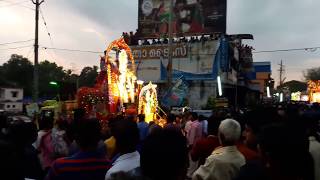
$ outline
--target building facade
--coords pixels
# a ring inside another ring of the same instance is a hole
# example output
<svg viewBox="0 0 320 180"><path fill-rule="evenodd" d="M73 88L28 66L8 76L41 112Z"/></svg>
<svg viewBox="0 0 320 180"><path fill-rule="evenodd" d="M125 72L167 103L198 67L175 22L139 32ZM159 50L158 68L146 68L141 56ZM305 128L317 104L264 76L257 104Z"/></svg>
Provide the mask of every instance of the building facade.
<svg viewBox="0 0 320 180"><path fill-rule="evenodd" d="M18 113L23 111L23 104L22 99L23 101L23 89L19 88L7 88L3 87L1 88L0 89L0 109L5 111L8 112Z"/></svg>
<svg viewBox="0 0 320 180"><path fill-rule="evenodd" d="M174 43L172 47L173 56L172 59L172 75L174 83L181 78L188 83L188 90L185 95L185 100L190 107L194 109L201 109L205 108L210 97L218 98L228 96L233 93L224 94L224 92L232 92L229 90L234 88L237 84L238 78L239 63L240 55L237 44L230 38L224 36L218 39L193 42L186 42ZM168 44L153 44L149 45L131 46L132 52L136 63L138 79L147 82L151 81L154 83L158 84L160 96L168 90L166 86L167 79L168 57ZM219 96L218 89L217 77L220 76L223 95Z"/></svg>

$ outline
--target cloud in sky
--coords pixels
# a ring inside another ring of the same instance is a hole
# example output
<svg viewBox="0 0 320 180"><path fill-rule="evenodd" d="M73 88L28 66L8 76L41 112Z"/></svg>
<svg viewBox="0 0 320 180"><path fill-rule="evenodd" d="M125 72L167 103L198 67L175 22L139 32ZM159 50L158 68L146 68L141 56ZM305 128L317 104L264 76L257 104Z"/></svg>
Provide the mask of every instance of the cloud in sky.
<svg viewBox="0 0 320 180"><path fill-rule="evenodd" d="M284 49L293 48L320 46L320 24L318 23L320 1L316 0L267 0L228 0L227 23L227 30L229 34L246 33L254 34L255 40L246 42L254 47L257 51L264 50ZM125 31L135 31L137 27L138 0L78 0L74 1L52 0L47 0L41 7L45 17L50 32L52 36L54 47L73 49L81 49L97 51L103 51L111 40L119 37ZM8 7L0 7L0 41L5 42L32 39L34 32L34 11L20 6L10 6ZM278 64L282 58L286 67L286 73L287 79L302 79L302 71L308 68L320 66L320 49L314 52L306 51L283 52L254 54L254 61L272 61L273 76L277 81L278 77L277 69L279 68ZM81 53L67 52L55 50L45 50L40 48L40 60L52 59L59 64L70 68L70 64L75 64L77 70L85 66L97 65L99 60L99 54ZM6 51L0 50L0 63L6 62L12 53L18 53L26 56L29 54L30 59L33 59L29 48ZM40 18L40 45L51 47L51 43ZM32 2L26 2L25 6L33 7ZM32 41L28 43L32 46Z"/></svg>

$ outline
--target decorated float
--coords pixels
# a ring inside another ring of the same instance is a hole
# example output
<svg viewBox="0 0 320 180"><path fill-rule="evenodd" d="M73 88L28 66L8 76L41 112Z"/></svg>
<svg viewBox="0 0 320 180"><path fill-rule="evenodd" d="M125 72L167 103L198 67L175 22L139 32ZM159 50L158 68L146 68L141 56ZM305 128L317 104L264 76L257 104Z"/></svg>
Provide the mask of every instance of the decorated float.
<svg viewBox="0 0 320 180"><path fill-rule="evenodd" d="M114 41L107 47L104 58L102 56L103 67L96 80L96 84L93 88L85 87L79 88L77 96L78 102L78 106L85 110L86 117L95 117L101 120L107 120L110 115L122 113L128 115L145 114L146 120L151 121L155 118L158 105L156 86L151 83L151 82L143 88L141 81L137 81L135 63L130 48L125 42L123 38Z"/></svg>
<svg viewBox="0 0 320 180"><path fill-rule="evenodd" d="M316 102L320 103L320 80L309 80L308 83L308 90L309 102L314 103Z"/></svg>

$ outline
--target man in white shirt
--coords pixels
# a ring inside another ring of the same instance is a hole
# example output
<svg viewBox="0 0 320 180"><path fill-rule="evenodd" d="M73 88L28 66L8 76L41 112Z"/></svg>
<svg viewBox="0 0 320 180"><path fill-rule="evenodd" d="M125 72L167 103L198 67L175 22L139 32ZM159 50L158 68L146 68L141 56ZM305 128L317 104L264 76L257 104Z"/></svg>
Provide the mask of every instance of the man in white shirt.
<svg viewBox="0 0 320 180"><path fill-rule="evenodd" d="M307 123L308 127L309 141L309 151L312 157L314 166L314 179L316 180L320 180L320 144L316 137L318 136L317 132L319 123L317 118L310 118L312 119L308 119Z"/></svg>
<svg viewBox="0 0 320 180"><path fill-rule="evenodd" d="M235 144L240 137L241 132L241 128L238 122L232 119L227 119L222 121L219 127L219 131L218 135L220 143L223 147L215 149L213 152L206 160L205 164L200 166L193 175L192 180L231 180L235 178L238 174L241 166L245 165L245 158L236 148Z"/></svg>
<svg viewBox="0 0 320 180"><path fill-rule="evenodd" d="M312 155L314 162L315 179L318 180L320 179L320 144L316 139L314 136L310 136L309 139L309 150L311 155Z"/></svg>
<svg viewBox="0 0 320 180"><path fill-rule="evenodd" d="M108 171L106 174L105 178L106 180L110 178L114 173L121 172L129 172L135 170L135 169L140 167L140 154L136 151L136 147L139 141L139 131L136 123L130 120L124 119L122 119L115 122L115 131L114 136L116 140L116 148L118 152L120 155L115 161L112 165L112 166Z"/></svg>

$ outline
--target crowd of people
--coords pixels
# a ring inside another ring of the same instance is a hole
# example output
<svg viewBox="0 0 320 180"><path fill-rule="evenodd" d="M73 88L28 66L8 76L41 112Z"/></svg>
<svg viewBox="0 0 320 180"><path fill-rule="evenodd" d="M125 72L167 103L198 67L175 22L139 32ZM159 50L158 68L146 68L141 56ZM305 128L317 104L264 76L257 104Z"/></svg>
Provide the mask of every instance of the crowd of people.
<svg viewBox="0 0 320 180"><path fill-rule="evenodd" d="M167 38L157 38L141 40L140 39L137 33L133 33L132 31L128 33L126 32L122 32L122 36L127 44L131 46L132 44L133 46L140 45L156 45L167 44L169 43L169 39ZM173 43L189 43L204 42L212 40L219 40L217 39L221 36L219 34L215 34L205 35L204 34L200 36L191 36L185 37L185 36L174 38L173 39Z"/></svg>
<svg viewBox="0 0 320 180"><path fill-rule="evenodd" d="M75 111L73 120L69 122L62 118L42 117L37 124L24 116L10 116L1 115L0 120L0 170L1 168L0 179L17 180L24 179L67 180L133 180L137 179L154 180L184 180L188 179L199 180L320 180L320 154L319 129L320 107L316 104L310 106L289 104L285 106L260 106L253 109L236 113L223 109L214 110L211 117L205 117L193 112L187 112L178 115L166 114L167 123L162 126L158 125L157 120L147 123L143 114L135 116L116 115L111 117L107 123L102 123L97 119L84 117L83 111L79 110Z"/></svg>

